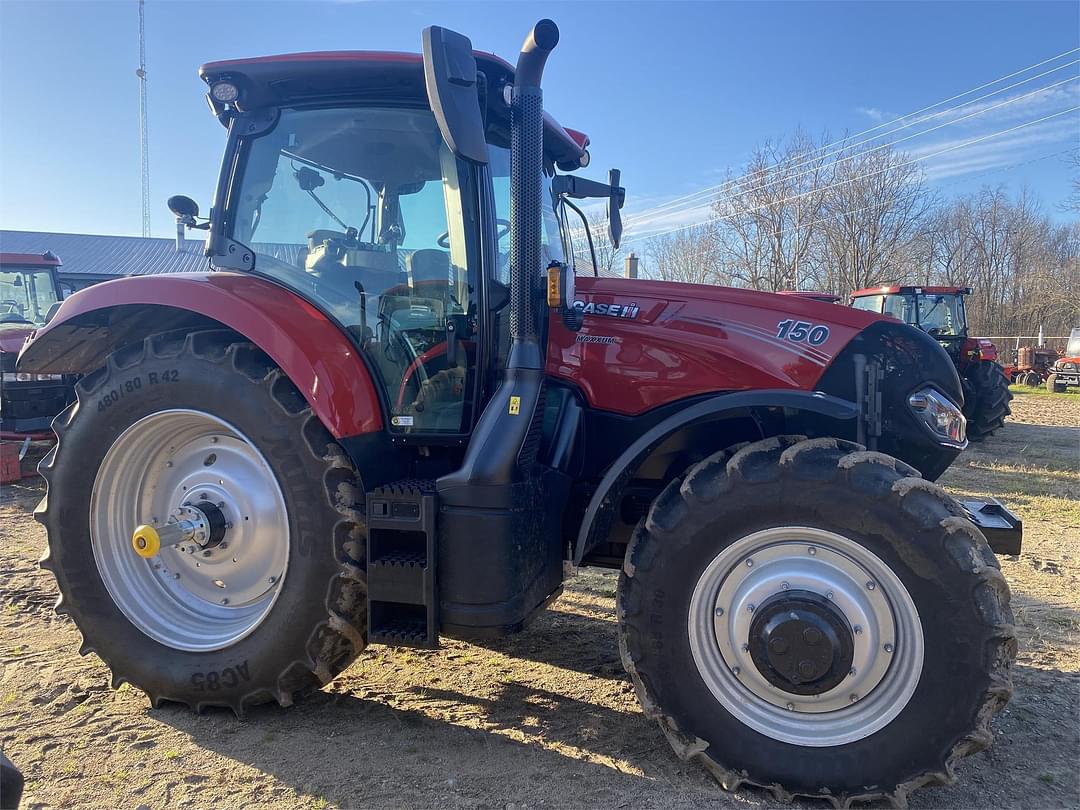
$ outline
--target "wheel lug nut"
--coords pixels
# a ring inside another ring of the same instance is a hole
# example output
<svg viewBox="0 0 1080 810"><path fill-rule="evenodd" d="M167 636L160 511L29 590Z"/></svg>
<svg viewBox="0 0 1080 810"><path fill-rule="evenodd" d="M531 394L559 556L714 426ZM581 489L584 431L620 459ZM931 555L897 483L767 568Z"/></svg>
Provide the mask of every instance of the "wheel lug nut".
<svg viewBox="0 0 1080 810"><path fill-rule="evenodd" d="M722 607L718 607L716 608L715 609L715 616L719 617L724 615L724 610Z"/></svg>
<svg viewBox="0 0 1080 810"><path fill-rule="evenodd" d="M849 671L849 675L851 676L855 676L856 674L856 668L852 667Z"/></svg>
<svg viewBox="0 0 1080 810"><path fill-rule="evenodd" d="M752 557L751 559L747 559L745 563L747 567L752 567L754 564Z"/></svg>
<svg viewBox="0 0 1080 810"><path fill-rule="evenodd" d="M755 609L755 605L751 603L747 605L747 610L749 613L753 613Z"/></svg>
<svg viewBox="0 0 1080 810"><path fill-rule="evenodd" d="M167 461L165 464L166 468L172 468L174 465L172 461Z"/></svg>
<svg viewBox="0 0 1080 810"><path fill-rule="evenodd" d="M853 693L849 695L849 697L850 702L856 702L859 698L858 694Z"/></svg>
<svg viewBox="0 0 1080 810"><path fill-rule="evenodd" d="M788 582L782 582L781 585L781 589L786 591L790 589L790 586Z"/></svg>
<svg viewBox="0 0 1080 810"><path fill-rule="evenodd" d="M834 592L829 590L826 594L826 599L831 600L834 598Z"/></svg>
<svg viewBox="0 0 1080 810"><path fill-rule="evenodd" d="M739 676L741 671L739 667L735 666L732 670L733 675L738 676Z"/></svg>
<svg viewBox="0 0 1080 810"><path fill-rule="evenodd" d="M792 711L794 711L795 707L793 703L789 701L786 705L787 710Z"/></svg>
<svg viewBox="0 0 1080 810"><path fill-rule="evenodd" d="M875 589L876 585L873 581L868 581L866 584L866 588L869 590L873 590Z"/></svg>
<svg viewBox="0 0 1080 810"><path fill-rule="evenodd" d="M892 653L894 650L894 646L888 643L884 645L884 651L887 653Z"/></svg>
<svg viewBox="0 0 1080 810"><path fill-rule="evenodd" d="M211 443L218 443L219 439L215 436L210 438Z"/></svg>
<svg viewBox="0 0 1080 810"><path fill-rule="evenodd" d="M817 549L812 546L808 548L808 553L812 556L816 555L817 553Z"/></svg>
<svg viewBox="0 0 1080 810"><path fill-rule="evenodd" d="M202 556L204 557L208 557L212 554L210 550L203 550L202 552Z"/></svg>
<svg viewBox="0 0 1080 810"><path fill-rule="evenodd" d="M273 584L277 581L277 577L275 576L270 576L268 579L269 584Z"/></svg>
<svg viewBox="0 0 1080 810"><path fill-rule="evenodd" d="M223 605L228 605L230 599L226 598L222 598L219 602Z"/></svg>
<svg viewBox="0 0 1080 810"><path fill-rule="evenodd" d="M863 631L861 626L859 625L855 625L853 629L853 630L856 635L860 635Z"/></svg>
<svg viewBox="0 0 1080 810"><path fill-rule="evenodd" d="M742 644L741 648L743 652L748 652L749 650L749 645L745 643L743 644Z"/></svg>

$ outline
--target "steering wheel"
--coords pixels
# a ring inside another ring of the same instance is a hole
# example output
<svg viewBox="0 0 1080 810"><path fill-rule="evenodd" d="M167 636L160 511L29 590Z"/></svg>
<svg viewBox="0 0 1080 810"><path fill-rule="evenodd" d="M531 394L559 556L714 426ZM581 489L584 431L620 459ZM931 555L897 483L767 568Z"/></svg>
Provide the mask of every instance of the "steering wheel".
<svg viewBox="0 0 1080 810"><path fill-rule="evenodd" d="M495 220L498 227L497 232L497 239L501 240L504 237L509 233L510 225L509 221L505 219L499 218ZM436 243L439 247L448 250L450 249L449 238L449 231L445 231L437 238Z"/></svg>

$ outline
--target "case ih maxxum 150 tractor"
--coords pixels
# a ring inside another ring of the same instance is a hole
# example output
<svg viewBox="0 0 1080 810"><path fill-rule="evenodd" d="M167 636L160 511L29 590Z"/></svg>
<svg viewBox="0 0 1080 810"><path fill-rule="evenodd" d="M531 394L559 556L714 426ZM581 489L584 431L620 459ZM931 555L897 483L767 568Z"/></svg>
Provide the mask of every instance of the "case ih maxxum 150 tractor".
<svg viewBox="0 0 1080 810"><path fill-rule="evenodd" d="M969 337L966 318L965 297L973 292L969 287L886 286L855 291L851 297L851 305L858 309L892 316L927 332L943 346L956 366L962 384L968 439L976 441L985 438L1001 427L1011 411L1009 403L1012 399L1007 375L998 361L998 349L989 339Z"/></svg>
<svg viewBox="0 0 1080 810"><path fill-rule="evenodd" d="M1008 591L993 552L1018 553L1019 523L997 503L957 502L933 482L966 446L962 387L953 363L934 337L891 318L792 296L638 280L575 278L568 241L575 198L607 198L615 238L624 194L614 170L605 184L571 174L588 163L585 135L563 128L542 109L541 76L559 30L544 20L531 31L514 67L444 28L424 31L423 54L352 52L298 54L211 63L202 68L211 108L229 132L222 171L208 222L187 197L170 201L183 224L207 228L211 272L117 280L76 293L22 350L20 368L37 373L79 372L78 401L55 420L58 448L41 466L49 490L37 513L50 538L43 566L55 573L66 612L120 682L143 688L152 701L243 710L266 700L286 705L342 672L371 643L435 647L440 640L514 633L559 595L565 571L585 565L618 569L619 647L646 714L656 719L680 756L703 763L727 789L748 783L843 803L880 796L900 803L917 786L951 781L957 760L990 744L990 718L1008 701L1015 645Z"/></svg>

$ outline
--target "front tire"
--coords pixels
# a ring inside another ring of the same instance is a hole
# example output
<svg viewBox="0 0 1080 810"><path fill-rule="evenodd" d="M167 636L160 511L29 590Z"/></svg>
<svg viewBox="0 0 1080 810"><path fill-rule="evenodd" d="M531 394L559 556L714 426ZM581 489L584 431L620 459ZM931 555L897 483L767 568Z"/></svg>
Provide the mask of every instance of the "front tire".
<svg viewBox="0 0 1080 810"><path fill-rule="evenodd" d="M85 637L80 653L94 652L111 668L114 687L127 681L146 692L155 706L168 699L198 709L225 705L240 714L249 706L273 700L289 706L297 695L327 682L357 656L366 644L365 530L360 511L363 490L355 470L298 391L262 351L227 331L156 335L110 355L106 365L77 384L77 401L53 421L58 443L39 468L49 487L35 515L48 532L48 548L40 564L55 575L61 594L56 611L70 616ZM219 516L205 546L191 541L166 547L146 559L132 548L132 533L138 524L166 524L170 513L181 517L197 505Z"/></svg>
<svg viewBox="0 0 1080 810"><path fill-rule="evenodd" d="M968 368L964 373L965 391L965 401L964 412L967 419L967 436L972 441L979 441L988 437L1004 425L1005 420L1011 413L1010 402L1013 396L1009 389L1009 382L1001 366L991 360L980 360Z"/></svg>
<svg viewBox="0 0 1080 810"><path fill-rule="evenodd" d="M914 787L951 782L956 761L991 744L989 721L1008 701L1012 688L1009 670L1016 651L1008 589L985 539L942 490L899 461L842 440L778 437L716 454L671 483L657 499L631 541L619 585L620 650L646 714L657 719L679 756L701 762L729 791L744 783L765 787L780 799L800 795L826 799L839 806L880 797L901 803ZM792 639L813 628L812 645L828 637L832 657L783 664Z"/></svg>

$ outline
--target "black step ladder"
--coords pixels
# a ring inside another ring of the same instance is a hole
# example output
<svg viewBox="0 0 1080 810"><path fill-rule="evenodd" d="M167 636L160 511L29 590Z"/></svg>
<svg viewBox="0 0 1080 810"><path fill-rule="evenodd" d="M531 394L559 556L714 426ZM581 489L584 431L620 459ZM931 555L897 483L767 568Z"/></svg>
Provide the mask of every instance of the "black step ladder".
<svg viewBox="0 0 1080 810"><path fill-rule="evenodd" d="M405 479L378 488L367 494L368 540L368 557L367 561L369 642L431 649L439 647L437 600L435 571L437 555L435 540L436 496L434 482L429 480Z"/></svg>

